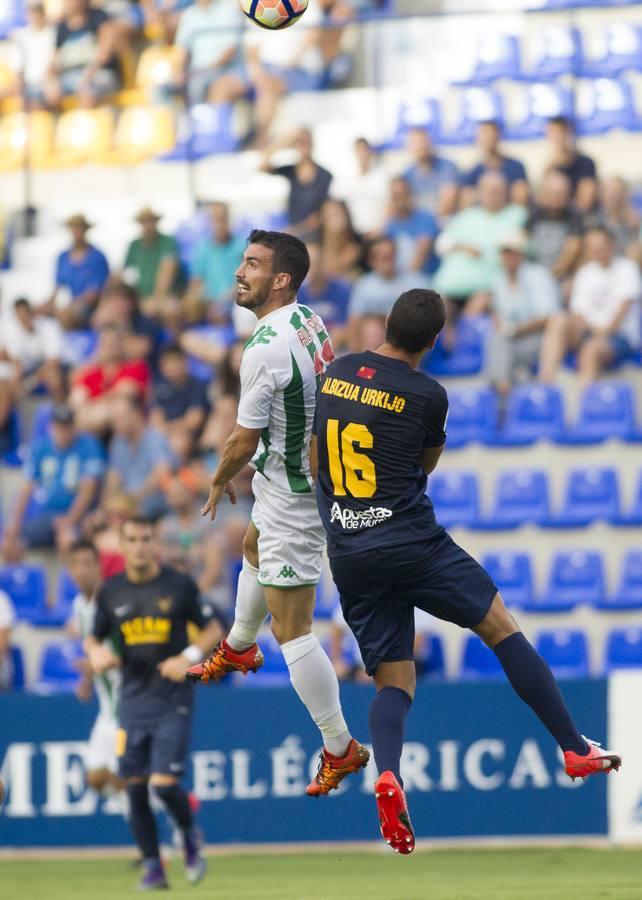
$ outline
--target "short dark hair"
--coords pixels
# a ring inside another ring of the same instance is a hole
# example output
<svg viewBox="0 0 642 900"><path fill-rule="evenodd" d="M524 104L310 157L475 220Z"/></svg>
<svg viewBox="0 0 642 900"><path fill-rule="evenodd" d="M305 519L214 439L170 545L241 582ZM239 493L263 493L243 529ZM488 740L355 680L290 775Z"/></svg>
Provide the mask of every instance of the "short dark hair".
<svg viewBox="0 0 642 900"><path fill-rule="evenodd" d="M601 234L608 239L610 243L615 244L615 233L607 226L599 223L594 225L587 228L585 232L585 236L591 233L597 233Z"/></svg>
<svg viewBox="0 0 642 900"><path fill-rule="evenodd" d="M127 516L121 523L120 527L121 533L127 525L132 525L154 529L155 525L154 521L148 517L138 514L133 514Z"/></svg>
<svg viewBox="0 0 642 900"><path fill-rule="evenodd" d="M132 394L126 393L119 396L119 399L126 403L131 410L136 412L143 416L146 416L146 405L144 397L140 394Z"/></svg>
<svg viewBox="0 0 642 900"><path fill-rule="evenodd" d="M295 236L282 232L253 229L247 240L247 244L258 244L273 251L272 270L274 274L284 272L290 275L290 282L292 293L296 293L307 276L310 264L309 255L305 243Z"/></svg>
<svg viewBox="0 0 642 900"><path fill-rule="evenodd" d="M478 124L479 129L483 126L491 127L495 129L500 135L502 131L501 123L495 119L484 119L486 120L481 120Z"/></svg>
<svg viewBox="0 0 642 900"><path fill-rule="evenodd" d="M426 349L444 327L446 316L446 310L444 301L440 294L432 290L412 289L402 294L395 303L388 317L386 328L386 342L398 349L411 353L417 353Z"/></svg>
<svg viewBox="0 0 642 900"><path fill-rule="evenodd" d="M99 557L99 553L94 543L86 539L78 539L71 544L68 550L68 554L71 555L78 552L91 552L97 560Z"/></svg>
<svg viewBox="0 0 642 900"><path fill-rule="evenodd" d="M161 358L167 356L173 355L183 357L183 359L186 355L185 352L179 344L171 343L162 347L159 354Z"/></svg>
<svg viewBox="0 0 642 900"><path fill-rule="evenodd" d="M570 131L574 131L574 126L572 122L569 117L562 115L559 115L548 118L548 125L556 125L564 128Z"/></svg>
<svg viewBox="0 0 642 900"><path fill-rule="evenodd" d="M31 310L32 306L28 299L24 297L19 297L13 302L14 310L22 307Z"/></svg>

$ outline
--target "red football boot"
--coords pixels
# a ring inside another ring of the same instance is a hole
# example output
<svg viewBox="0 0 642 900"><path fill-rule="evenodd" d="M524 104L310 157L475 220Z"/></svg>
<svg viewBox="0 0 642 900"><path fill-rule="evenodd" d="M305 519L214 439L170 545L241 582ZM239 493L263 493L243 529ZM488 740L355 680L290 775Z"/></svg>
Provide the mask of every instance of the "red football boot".
<svg viewBox="0 0 642 900"><path fill-rule="evenodd" d="M415 838L407 807L405 795L394 774L390 771L385 771L380 775L375 784L375 797L379 816L381 833L384 839L396 852L405 855L412 853L415 847Z"/></svg>
<svg viewBox="0 0 642 900"><path fill-rule="evenodd" d="M188 668L186 676L189 680L205 682L221 680L227 674L238 670L245 675L250 671L255 672L264 665L264 654L256 643L242 652L233 651L224 639L217 647L211 656L199 664Z"/></svg>
<svg viewBox="0 0 642 900"><path fill-rule="evenodd" d="M348 775L358 771L366 766L371 755L365 747L352 738L344 756L339 758L332 756L324 749L321 754L319 767L316 775L306 789L306 795L314 797L327 794L338 787L343 779Z"/></svg>
<svg viewBox="0 0 642 900"><path fill-rule="evenodd" d="M589 747L589 753L583 756L571 751L564 752L565 769L566 773L574 781L578 776L584 779L588 776L603 773L609 774L611 770L618 771L622 763L622 756L611 751L601 749L601 745L585 737Z"/></svg>

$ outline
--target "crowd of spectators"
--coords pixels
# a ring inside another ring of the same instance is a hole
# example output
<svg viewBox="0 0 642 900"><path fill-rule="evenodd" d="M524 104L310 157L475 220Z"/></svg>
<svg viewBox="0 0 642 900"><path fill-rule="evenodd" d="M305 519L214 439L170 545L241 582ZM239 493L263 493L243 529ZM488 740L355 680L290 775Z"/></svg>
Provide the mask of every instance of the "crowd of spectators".
<svg viewBox="0 0 642 900"><path fill-rule="evenodd" d="M1 549L5 562L20 560L30 548L56 548L61 554L81 535L96 542L106 574L119 570L118 523L132 508L158 520L164 557L196 574L202 591L222 607L228 606L251 500L249 471L240 479L238 508L224 506L214 529L197 514L218 456L236 418L242 345L254 322L238 318L234 303L235 273L247 235L238 232L225 202L209 205L209 228L186 258L174 236L163 231L161 215L147 207L136 216L141 235L130 244L120 266L110 268L102 250L91 242L92 224L80 213L67 220L71 244L56 260L51 294L39 306L16 297L12 317L0 340L0 451L14 410L26 397L44 393L52 408L48 428L31 440L21 491L5 523ZM477 164L466 173L438 153L425 129L408 131L405 159L392 177L364 137L354 143L354 178L342 182L316 161L312 133L304 127L278 144L266 147L260 165L263 172L287 182L286 228L307 240L312 265L299 297L323 315L338 353L379 345L386 316L398 294L412 287L432 285L446 296L449 314L441 352L456 353L459 318L484 315L491 319L486 375L503 398L519 379L555 380L568 352L576 353L579 378L588 381L640 350L640 222L622 178L599 179L594 162L577 150L570 122L557 119L548 124L547 168L538 185L531 182L523 163L502 153L498 126L491 122L480 125ZM66 332L89 329L96 343L90 358L81 363L68 359ZM3 670L2 623L6 621L0 596L0 684ZM232 57L224 64L230 80L237 76Z"/></svg>

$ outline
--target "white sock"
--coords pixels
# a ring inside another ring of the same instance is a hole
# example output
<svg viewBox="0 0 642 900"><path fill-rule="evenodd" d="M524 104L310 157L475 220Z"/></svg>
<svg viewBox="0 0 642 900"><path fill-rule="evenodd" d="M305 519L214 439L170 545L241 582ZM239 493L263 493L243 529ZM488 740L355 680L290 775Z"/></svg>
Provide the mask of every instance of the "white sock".
<svg viewBox="0 0 642 900"><path fill-rule="evenodd" d="M291 683L322 734L324 745L328 752L336 756L344 756L351 739L340 705L338 680L332 665L314 633L310 633L283 644L281 649L289 670Z"/></svg>
<svg viewBox="0 0 642 900"><path fill-rule="evenodd" d="M234 651L241 652L254 644L259 631L268 614L263 588L258 581L259 570L250 564L244 557L242 567L239 577L236 598L234 623L226 640L228 644Z"/></svg>

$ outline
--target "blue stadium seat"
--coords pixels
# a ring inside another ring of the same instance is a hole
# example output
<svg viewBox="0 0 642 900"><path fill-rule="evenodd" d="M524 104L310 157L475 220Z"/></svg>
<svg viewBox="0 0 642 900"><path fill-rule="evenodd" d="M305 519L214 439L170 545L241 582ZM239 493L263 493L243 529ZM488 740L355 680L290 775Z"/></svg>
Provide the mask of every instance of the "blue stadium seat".
<svg viewBox="0 0 642 900"><path fill-rule="evenodd" d="M587 136L604 134L613 129L622 129L637 132L640 128L640 118L637 113L632 86L622 78L615 79L599 78L594 80L582 80L578 89L577 100L576 131L579 136Z"/></svg>
<svg viewBox="0 0 642 900"><path fill-rule="evenodd" d="M449 406L447 428L447 443L449 450L464 446L471 442L484 442L496 431L498 417L497 393L489 388L470 388L449 391Z"/></svg>
<svg viewBox="0 0 642 900"><path fill-rule="evenodd" d="M56 594L56 605L63 607L70 611L74 600L79 591L68 570L63 566L59 573Z"/></svg>
<svg viewBox="0 0 642 900"><path fill-rule="evenodd" d="M449 528L456 525L461 526L474 526L479 521L479 491L476 476L473 472L445 470L431 474L427 492L433 503L437 520L442 526Z"/></svg>
<svg viewBox="0 0 642 900"><path fill-rule="evenodd" d="M26 24L26 4L21 0L6 0L0 6L0 39L4 39L9 38L14 30Z"/></svg>
<svg viewBox="0 0 642 900"><path fill-rule="evenodd" d="M439 339L434 350L424 357L422 369L433 375L454 377L480 374L484 361L485 344L490 326L490 318L485 316L477 317L461 317L457 324L453 351L446 351Z"/></svg>
<svg viewBox="0 0 642 900"><path fill-rule="evenodd" d="M39 693L46 694L66 693L73 692L79 681L79 674L77 666L78 661L84 657L84 652L80 641L66 640L66 641L47 644L44 648L41 660L39 677L34 690Z"/></svg>
<svg viewBox="0 0 642 900"><path fill-rule="evenodd" d="M431 680L440 680L445 678L445 659L443 642L441 636L432 634L427 637L425 652L416 658L420 675Z"/></svg>
<svg viewBox="0 0 642 900"><path fill-rule="evenodd" d="M563 401L560 389L552 385L524 384L514 388L509 395L503 427L490 438L488 444L494 446L524 446L541 439L555 440L563 434L564 424Z"/></svg>
<svg viewBox="0 0 642 900"><path fill-rule="evenodd" d="M553 24L545 27L535 34L531 40L531 51L528 70L522 72L523 78L539 82L544 82L562 75L577 73L580 69L583 56L581 36L579 29L561 24Z"/></svg>
<svg viewBox="0 0 642 900"><path fill-rule="evenodd" d="M519 38L513 34L492 33L484 36L478 45L475 56L470 62L469 72L465 78L456 80L452 84L478 86L489 84L498 79L504 78L512 80L517 76L521 69L521 51Z"/></svg>
<svg viewBox="0 0 642 900"><path fill-rule="evenodd" d="M623 21L617 21L606 24L599 35L600 46L603 51L598 57L592 57L585 54L582 64L582 75L589 77L612 77L628 70L639 71L642 63L642 29L635 23Z"/></svg>
<svg viewBox="0 0 642 900"><path fill-rule="evenodd" d="M507 119L504 130L504 135L507 140L530 140L543 138L545 134L548 120L557 116L564 116L569 118L573 117L573 95L570 89L554 82L549 83L535 83L523 87L521 95L513 106L517 111L517 117L513 119Z"/></svg>
<svg viewBox="0 0 642 900"><path fill-rule="evenodd" d="M640 476L632 506L624 513L620 517L612 519L611 524L630 527L642 525L642 470Z"/></svg>
<svg viewBox="0 0 642 900"><path fill-rule="evenodd" d="M454 146L471 144L475 142L478 127L481 122L488 121L494 121L502 125L504 121L504 105L502 97L499 92L490 88L477 86L462 89L459 104L459 118L456 126L452 131L442 130L440 143Z"/></svg>
<svg viewBox="0 0 642 900"><path fill-rule="evenodd" d="M543 631L538 636L536 644L537 651L548 663L556 678L579 678L586 677L589 673L589 662L586 636L583 631L559 629L550 631Z"/></svg>
<svg viewBox="0 0 642 900"><path fill-rule="evenodd" d="M496 654L484 644L479 637L473 634L468 636L465 641L460 672L460 678L468 680L497 680L504 678L504 673Z"/></svg>
<svg viewBox="0 0 642 900"><path fill-rule="evenodd" d="M586 387L582 394L578 418L575 424L571 427L557 440L561 444L590 444L613 438L619 438L623 440L633 440L636 436L633 389L630 384L611 382L597 382Z"/></svg>
<svg viewBox="0 0 642 900"><path fill-rule="evenodd" d="M404 148L406 137L409 130L420 128L424 129L434 140L438 140L441 133L441 108L438 100L430 97L418 97L405 100L400 103L394 133L378 148L383 150Z"/></svg>
<svg viewBox="0 0 642 900"><path fill-rule="evenodd" d="M621 515L617 472L613 468L587 467L570 470L564 500L561 511L546 524L550 527L563 528L573 528L585 526L596 520L619 520Z"/></svg>
<svg viewBox="0 0 642 900"><path fill-rule="evenodd" d="M175 147L169 152L163 154L158 158L164 162L187 161L196 161L210 155L235 152L239 147L240 142L234 126L234 106L229 104L212 104L202 103L192 107L190 111L182 116L178 122Z"/></svg>
<svg viewBox="0 0 642 900"><path fill-rule="evenodd" d="M33 623L40 618L46 609L46 581L44 569L40 566L28 564L13 564L0 568L0 589L5 591L10 597L14 606L17 617Z"/></svg>
<svg viewBox="0 0 642 900"><path fill-rule="evenodd" d="M65 332L65 357L66 361L75 366L81 365L85 363L90 359L94 352L98 341L98 335L96 331L88 330L78 330Z"/></svg>
<svg viewBox="0 0 642 900"><path fill-rule="evenodd" d="M14 691L20 691L24 689L25 683L25 670L23 653L20 647L14 646L10 646L11 662L11 689Z"/></svg>
<svg viewBox="0 0 642 900"><path fill-rule="evenodd" d="M626 629L615 629L611 631L607 638L604 667L607 672L618 669L633 669L642 668L642 628L628 628Z"/></svg>
<svg viewBox="0 0 642 900"><path fill-rule="evenodd" d="M494 504L491 516L482 520L478 527L484 530L499 530L515 528L527 523L546 523L550 517L549 486L546 473L542 470L523 468L501 472L497 479Z"/></svg>
<svg viewBox="0 0 642 900"><path fill-rule="evenodd" d="M597 605L599 609L607 611L625 611L642 609L642 550L635 549L627 552L624 559L622 570L618 587L614 594L606 597Z"/></svg>
<svg viewBox="0 0 642 900"><path fill-rule="evenodd" d="M563 612L585 604L596 607L602 600L605 594L603 564L601 556L595 551L574 550L557 552L552 560L547 589L543 597L537 598L526 608L531 611L544 612Z"/></svg>
<svg viewBox="0 0 642 900"><path fill-rule="evenodd" d="M481 563L497 586L505 603L512 607L519 607L532 604L533 594L533 581L531 560L528 554L523 552L501 551L486 554Z"/></svg>
<svg viewBox="0 0 642 900"><path fill-rule="evenodd" d="M10 467L18 467L22 465L22 460L19 453L22 435L22 430L20 417L17 409L13 409L11 413L2 434L0 434L0 463Z"/></svg>

